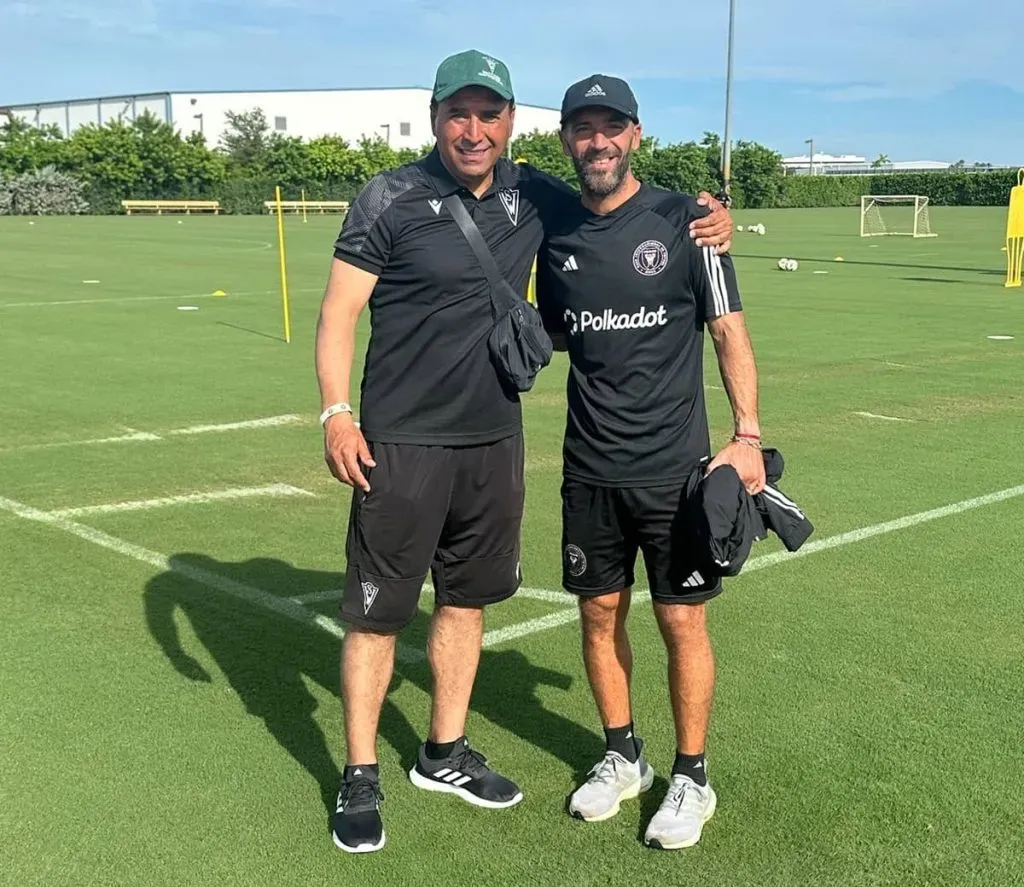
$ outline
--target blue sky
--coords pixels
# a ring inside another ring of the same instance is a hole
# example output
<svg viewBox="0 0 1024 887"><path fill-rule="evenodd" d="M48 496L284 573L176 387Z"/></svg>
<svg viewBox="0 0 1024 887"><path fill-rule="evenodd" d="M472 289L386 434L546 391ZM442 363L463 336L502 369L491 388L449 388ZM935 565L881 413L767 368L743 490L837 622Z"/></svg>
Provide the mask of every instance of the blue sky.
<svg viewBox="0 0 1024 887"><path fill-rule="evenodd" d="M666 142L698 137L705 129L722 132L728 2L590 0L581 4L555 0L374 0L370 2L289 0L4 0L0 5L0 104L150 91L430 85L436 64L445 54L475 45L509 63L520 102L556 106L567 83L594 71L628 77L637 92L647 132ZM787 155L806 152L805 139L814 137L816 150L876 156L883 151L894 160L935 160L1024 164L1024 3L1014 0L863 0L850 7L796 0L737 0L732 136L761 142Z"/></svg>

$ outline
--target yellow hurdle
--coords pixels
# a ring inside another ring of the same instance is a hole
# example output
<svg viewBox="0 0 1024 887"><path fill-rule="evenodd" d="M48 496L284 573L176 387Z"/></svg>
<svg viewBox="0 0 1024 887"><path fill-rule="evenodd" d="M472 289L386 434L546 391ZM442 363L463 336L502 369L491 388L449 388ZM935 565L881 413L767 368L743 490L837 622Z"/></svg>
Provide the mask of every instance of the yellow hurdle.
<svg viewBox="0 0 1024 887"><path fill-rule="evenodd" d="M1022 266L1024 266L1024 167L1018 171L1018 184L1011 189L1006 233L1007 271L1006 287L1020 287L1022 283Z"/></svg>

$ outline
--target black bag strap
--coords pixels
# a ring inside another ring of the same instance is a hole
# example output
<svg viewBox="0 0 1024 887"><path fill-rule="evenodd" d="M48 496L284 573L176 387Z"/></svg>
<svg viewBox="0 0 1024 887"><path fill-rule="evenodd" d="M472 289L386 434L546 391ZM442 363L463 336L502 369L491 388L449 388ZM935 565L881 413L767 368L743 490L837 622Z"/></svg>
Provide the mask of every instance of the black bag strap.
<svg viewBox="0 0 1024 887"><path fill-rule="evenodd" d="M483 269L490 285L489 290L493 317L496 319L498 315L498 307L495 300L496 293L500 291L501 284L507 284L481 233L458 195L453 193L441 201L448 209L475 254Z"/></svg>

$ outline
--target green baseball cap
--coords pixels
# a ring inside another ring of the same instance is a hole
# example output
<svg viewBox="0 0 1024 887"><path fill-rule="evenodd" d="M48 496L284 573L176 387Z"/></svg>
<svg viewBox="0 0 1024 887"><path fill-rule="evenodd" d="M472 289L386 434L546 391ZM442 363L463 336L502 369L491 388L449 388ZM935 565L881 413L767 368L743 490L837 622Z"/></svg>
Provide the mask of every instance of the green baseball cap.
<svg viewBox="0 0 1024 887"><path fill-rule="evenodd" d="M468 50L445 58L438 67L432 96L438 102L444 101L459 90L468 86L479 86L489 89L508 101L512 101L514 97L510 75L507 67L502 61L476 50Z"/></svg>

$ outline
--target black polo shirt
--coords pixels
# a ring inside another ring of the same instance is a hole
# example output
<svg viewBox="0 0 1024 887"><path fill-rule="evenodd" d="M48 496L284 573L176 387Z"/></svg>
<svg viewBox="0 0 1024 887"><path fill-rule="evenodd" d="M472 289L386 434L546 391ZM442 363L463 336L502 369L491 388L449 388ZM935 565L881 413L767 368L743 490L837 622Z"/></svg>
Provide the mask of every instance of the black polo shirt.
<svg viewBox="0 0 1024 887"><path fill-rule="evenodd" d="M538 258L538 305L551 332L565 333L571 366L567 386L568 410L564 449L564 476L603 486L647 486L681 482L710 447L703 384L703 333L706 319L742 310L731 257L695 245L688 232L689 222L708 213L694 198L643 184L638 193L611 213L597 216L577 202L573 211L551 227Z"/></svg>
<svg viewBox="0 0 1024 887"><path fill-rule="evenodd" d="M425 158L373 177L351 206L335 245L335 256L379 277L369 301L371 331L360 392L360 427L368 440L427 445L466 445L492 442L516 433L522 428L520 397L502 386L488 352L487 339L493 323L487 279L468 243L439 199L457 193L480 230L508 283L525 297L532 264L542 238L543 220L558 216L577 202L567 185L528 166L500 159L491 188L479 199L451 177L435 149Z"/></svg>

